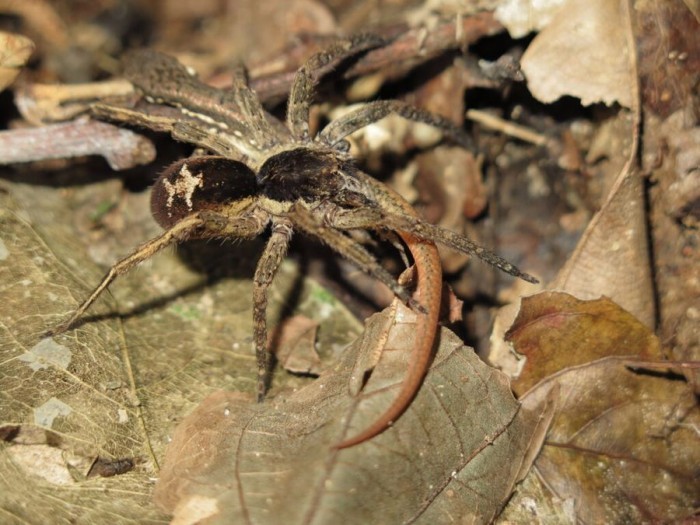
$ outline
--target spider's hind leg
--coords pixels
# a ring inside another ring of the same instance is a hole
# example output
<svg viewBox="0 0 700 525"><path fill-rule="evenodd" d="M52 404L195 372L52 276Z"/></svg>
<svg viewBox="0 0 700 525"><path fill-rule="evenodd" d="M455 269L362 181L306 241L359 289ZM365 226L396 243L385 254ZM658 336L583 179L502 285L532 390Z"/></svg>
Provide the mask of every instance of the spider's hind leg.
<svg viewBox="0 0 700 525"><path fill-rule="evenodd" d="M294 137L302 140L309 137L309 112L310 106L313 101L315 83L325 74L342 60L353 56L359 53L381 46L385 41L379 37L371 34L360 34L346 40L339 41L322 51L311 56L296 72L290 92L287 110L287 125Z"/></svg>
<svg viewBox="0 0 700 525"><path fill-rule="evenodd" d="M140 263L148 259L164 248L174 243L182 241L192 236L204 223L200 217L195 214L187 217L180 221L157 237L145 243L139 247L131 254L114 264L103 278L99 285L95 288L86 300L80 305L69 319L52 330L48 331L45 335L50 336L62 333L74 327L87 310L117 277L126 273Z"/></svg>

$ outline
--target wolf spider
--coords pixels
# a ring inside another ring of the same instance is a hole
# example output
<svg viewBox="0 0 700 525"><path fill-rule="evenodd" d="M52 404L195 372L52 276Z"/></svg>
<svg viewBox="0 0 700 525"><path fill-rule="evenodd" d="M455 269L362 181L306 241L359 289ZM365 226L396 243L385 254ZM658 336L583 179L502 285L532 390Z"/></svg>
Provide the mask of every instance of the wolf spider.
<svg viewBox="0 0 700 525"><path fill-rule="evenodd" d="M254 346L259 370L257 396L261 402L267 389L269 377L266 318L267 290L287 251L294 230L316 238L389 287L399 299L413 308L420 317L413 362L397 399L384 416L362 434L335 446L339 449L362 442L384 430L402 413L419 387L428 364L436 332L442 277L435 242L475 256L508 273L532 282L537 280L465 237L421 220L403 198L359 169L350 155L346 136L392 113L439 128L448 139L466 147L470 143L463 131L441 117L392 99L369 102L330 123L312 137L309 131L309 114L317 78L338 62L380 44L374 37L364 36L341 42L311 57L297 70L292 85L284 124L266 112L248 85L242 68L235 69L233 88L224 92L201 83L174 58L151 51L132 52L126 59L125 75L152 104L179 110L177 118L153 116L146 110L98 104L93 111L100 117L168 131L176 138L208 149L214 154L183 159L169 166L156 182L152 190L151 207L153 215L165 231L113 265L97 287L66 322L53 331L58 334L72 327L114 279L169 245L189 239L256 237L269 228L270 236L260 258L253 279ZM417 300L381 265L371 253L347 233L357 229L396 232L408 246L418 270Z"/></svg>

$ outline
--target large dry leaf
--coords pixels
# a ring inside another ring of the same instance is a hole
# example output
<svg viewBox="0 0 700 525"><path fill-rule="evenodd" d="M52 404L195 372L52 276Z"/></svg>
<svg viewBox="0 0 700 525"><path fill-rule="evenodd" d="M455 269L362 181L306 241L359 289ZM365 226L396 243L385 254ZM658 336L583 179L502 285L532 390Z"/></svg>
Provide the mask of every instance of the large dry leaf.
<svg viewBox="0 0 700 525"><path fill-rule="evenodd" d="M330 446L366 427L394 400L408 360L405 343L415 338L413 313L400 305L369 318L363 337L350 347L337 368L322 375L316 382L290 395L278 396L269 403L256 405L236 394L221 392L212 395L183 422L173 437L155 495L159 504L181 523L407 523L441 523L456 515L468 522L485 523L496 516L535 455L549 420L543 407L532 412L519 410L504 376L483 364L453 333L443 329L439 352L420 392L405 414L385 433L361 445L338 452ZM353 364L379 340L384 341L382 358L358 398L350 393Z"/></svg>
<svg viewBox="0 0 700 525"><path fill-rule="evenodd" d="M242 244L232 247L198 245L179 251L187 256L196 246L198 252L183 260L174 250L160 255L139 269L117 280L77 329L47 340L40 334L64 320L99 280L106 265L158 231L148 212L148 193L122 199L118 180L82 187L57 189L9 183L0 195L0 284L2 299L0 313L0 507L25 523L65 523L164 522L168 518L149 501L160 462L177 422L211 392L221 388L251 392L255 390L256 368L251 342L251 275L256 256L255 246ZM330 304L327 292L301 282L297 269L286 264L271 291L270 320L278 319L284 300L299 305L300 310L322 322L318 345L327 357L359 334L360 325L338 304ZM130 472L109 478L87 477L89 471L107 474L129 470L130 462L135 466ZM305 381L280 372L277 377L294 386ZM199 271L208 258L214 260L218 273Z"/></svg>
<svg viewBox="0 0 700 525"><path fill-rule="evenodd" d="M528 390L521 398L524 405L533 409L555 401L555 419L547 435L545 445L530 475L538 475L547 489L537 497L537 505L557 507L557 502L571 501L573 518L584 523L618 523L673 520L691 515L700 492L697 480L700 470L700 445L697 432L700 414L692 388L681 375L657 373L662 370L674 370L674 363L663 361L658 340L648 328L607 299L584 302L561 293L543 293L524 300L520 313L509 335L516 351L527 355L527 362L515 387L521 391ZM537 490L537 483L530 483L530 490ZM653 363L654 369L644 369Z"/></svg>
<svg viewBox="0 0 700 525"><path fill-rule="evenodd" d="M633 107L635 102L633 86L636 82L636 72L630 57L634 50L629 28L628 0L569 0L556 13L548 26L544 28L527 49L522 59L522 68L528 80L528 88L534 96L543 102L550 103L566 95L580 98L584 105L602 102L610 105L616 102L626 107Z"/></svg>
<svg viewBox="0 0 700 525"><path fill-rule="evenodd" d="M611 357L590 364L568 369L547 378L522 398L524 406L534 408L556 395L557 414L534 469L557 499L573 501L576 520L583 523L642 523L677 522L694 515L700 495L700 441L697 430L700 426L700 412L692 388L680 377L632 371L628 359Z"/></svg>

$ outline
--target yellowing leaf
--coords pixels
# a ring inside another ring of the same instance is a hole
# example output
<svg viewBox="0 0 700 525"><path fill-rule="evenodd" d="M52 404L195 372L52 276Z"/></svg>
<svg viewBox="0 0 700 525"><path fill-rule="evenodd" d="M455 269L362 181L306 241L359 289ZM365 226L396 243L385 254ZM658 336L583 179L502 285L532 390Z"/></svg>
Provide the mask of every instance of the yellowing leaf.
<svg viewBox="0 0 700 525"><path fill-rule="evenodd" d="M527 359L520 375L513 383L514 390L522 395L540 381L562 370L610 356L631 356L649 360L662 358L659 341L650 330L634 317L607 298L589 301L583 301L567 294L555 292L545 292L523 299L520 311L514 323L506 333L506 339L512 343L516 351Z"/></svg>

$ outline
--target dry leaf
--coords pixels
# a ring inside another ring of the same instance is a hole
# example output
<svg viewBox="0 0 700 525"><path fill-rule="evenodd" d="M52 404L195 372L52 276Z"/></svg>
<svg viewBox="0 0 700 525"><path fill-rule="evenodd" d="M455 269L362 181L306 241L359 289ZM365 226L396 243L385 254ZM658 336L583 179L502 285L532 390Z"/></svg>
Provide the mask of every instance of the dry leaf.
<svg viewBox="0 0 700 525"><path fill-rule="evenodd" d="M422 388L410 408L388 431L361 445L339 452L329 446L370 424L393 400L403 375L407 357L403 341L411 336L412 321L396 324L391 309L370 318L363 336L348 349L336 370L324 373L317 381L289 396L280 396L260 406L236 394L220 392L211 396L184 421L174 435L156 491L157 502L179 522L228 523L243 521L259 523L337 523L339 518L348 523L444 522L451 515L470 521L487 522L495 517L536 453L549 420L541 409L531 413L519 410L504 376L481 363L471 349L464 347L456 336L443 329L440 350ZM353 362L385 332L386 350L358 399L348 392Z"/></svg>
<svg viewBox="0 0 700 525"><path fill-rule="evenodd" d="M507 29L510 35L514 38L521 38L527 36L528 33L540 30L550 24L553 18L569 0L539 0L534 2L531 0L503 0L498 2L498 5L495 11L495 16Z"/></svg>
<svg viewBox="0 0 700 525"><path fill-rule="evenodd" d="M116 323L96 323L57 339L42 339L41 333L75 307L72 291L84 290L84 282L99 278L84 251L67 232L70 221L56 220L60 215L43 197L57 191L31 187L29 203L37 213L32 215L7 194L0 194L0 278L3 300L0 324L0 418L4 440L0 444L0 506L23 522L46 523L69 522L79 517L89 523L106 523L105 516L137 521L163 519L163 515L150 504L149 476L147 471L110 478L81 479L87 469L75 469L76 464L89 465L98 456L109 458L141 457L150 462L148 437L144 432L143 421L120 356L121 338ZM114 493L124 494L124 498L114 499ZM55 224L41 224L42 217Z"/></svg>
<svg viewBox="0 0 700 525"><path fill-rule="evenodd" d="M607 299L585 302L557 293L543 293L524 300L519 316L509 333L516 351L526 355L528 360L515 387L519 391L528 390L521 398L524 405L532 409L555 400L556 416L531 475L540 477L550 494L539 494L537 501L543 505L569 501L573 503L574 520L586 523L636 522L666 522L692 515L694 503L700 495L696 481L700 470L697 427L700 422L700 412L691 386L677 373L656 374L656 368L645 371L644 362L672 365L661 360L659 342L649 329Z"/></svg>
<svg viewBox="0 0 700 525"><path fill-rule="evenodd" d="M580 98L584 106L599 102L610 105L616 102L625 107L632 107L635 101L636 72L632 66L633 41L630 37L630 23L626 0L569 0L554 16L550 23L529 46L522 59L522 69L528 80L528 89L541 102L550 103L566 95Z"/></svg>
<svg viewBox="0 0 700 525"><path fill-rule="evenodd" d="M13 82L34 51L35 47L34 43L29 39L21 35L8 33L0 31L0 92Z"/></svg>
<svg viewBox="0 0 700 525"><path fill-rule="evenodd" d="M695 514L700 493L700 444L697 430L700 426L700 412L693 391L685 381L678 376L648 373L635 373L627 367L630 361L612 356L584 366L574 367L550 376L521 398L525 407L535 408L552 395L557 396L557 414L547 437L545 445L533 469L558 499L575 501L576 521L584 523L640 523L679 522L690 518Z"/></svg>
<svg viewBox="0 0 700 525"><path fill-rule="evenodd" d="M582 301L563 293L544 292L533 296L524 298L517 318L505 335L506 340L512 343L518 353L525 356L527 360L519 376L513 383L514 391L520 395L545 378L567 368L587 363L608 356L632 356L647 360L661 359L660 343L647 327L607 298L590 301Z"/></svg>
<svg viewBox="0 0 700 525"><path fill-rule="evenodd" d="M274 330L269 339L271 343L269 348L274 352L278 362L288 371L296 373L319 375L323 365L315 348L316 334L319 323L305 316L292 316L282 321Z"/></svg>
<svg viewBox="0 0 700 525"><path fill-rule="evenodd" d="M606 295L648 326L653 326L656 314L651 266L649 255L643 178L637 167L637 155L641 121L637 85L632 73L636 71L634 55L629 53L620 53L618 48L617 53L625 58L631 76L624 85L630 94L631 114L621 113L614 124L623 146L607 152L610 160L607 170L609 180L616 173L610 190L601 208L589 223L574 252L549 288L564 291L581 299L593 299ZM626 9L620 8L617 18L610 14L619 24L617 33L626 34L625 39L631 41L629 20ZM590 158L595 147L591 145ZM615 2L609 5L619 5Z"/></svg>
<svg viewBox="0 0 700 525"><path fill-rule="evenodd" d="M595 299L605 294L648 326L653 326L655 317L655 305L647 236L643 180L639 171L632 167L632 158L629 163L624 167L601 210L594 216L584 232L575 250L552 284L550 288L564 291L581 299Z"/></svg>
<svg viewBox="0 0 700 525"><path fill-rule="evenodd" d="M178 421L207 395L219 388L253 392L257 373L252 349L251 278L256 258L256 245L244 243L226 247L193 244L161 255L114 283L109 293L103 295L80 327L52 339L42 339L41 333L64 320L101 277L106 268L95 264L92 257L111 262L160 230L149 215L148 194L127 195L116 180L84 186L54 188L33 184L5 184L0 196L0 280L3 300L0 310L0 466L0 507L31 523L83 522L87 523L160 522L168 520L151 502L153 485L164 450ZM359 333L359 324L340 304L329 304L328 294L307 283L300 287L300 276L292 265L284 264L270 294L270 315L274 318L295 289L307 316L324 309L324 329L318 341L323 349L346 344ZM120 194L125 201L118 236L88 218ZM102 472L124 471L127 460L134 462L133 470L111 477L86 477L97 460L108 466ZM36 476L52 461L53 480L72 478L66 487ZM277 381L298 384L304 380L279 372ZM77 168L70 173L71 181L81 176ZM219 272L205 271L212 263Z"/></svg>

